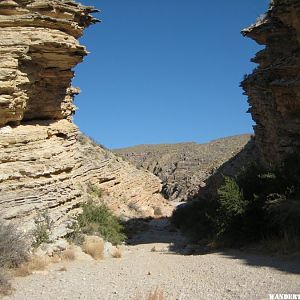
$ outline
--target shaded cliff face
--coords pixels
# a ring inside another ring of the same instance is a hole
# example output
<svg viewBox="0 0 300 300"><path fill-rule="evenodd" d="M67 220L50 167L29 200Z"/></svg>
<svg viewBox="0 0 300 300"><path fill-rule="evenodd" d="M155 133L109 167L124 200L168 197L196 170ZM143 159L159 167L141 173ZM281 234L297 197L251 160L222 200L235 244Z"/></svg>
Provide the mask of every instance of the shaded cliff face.
<svg viewBox="0 0 300 300"><path fill-rule="evenodd" d="M251 135L240 135L216 140L206 144L188 143L172 144L150 145L143 145L121 149L114 150L115 153L130 161L139 168L143 168L151 172L160 178L163 183L163 187L162 191L165 197L170 200L183 201L192 198L199 193L199 188L204 187L206 179L210 176L224 163L229 160L242 150L249 140Z"/></svg>
<svg viewBox="0 0 300 300"><path fill-rule="evenodd" d="M72 69L87 53L84 47L78 43L77 39L83 32L83 28L97 21L89 14L96 10L90 7L85 7L69 0L6 0L0 2L0 170L0 203L1 217L18 222L24 228L32 228L34 224L34 217L41 211L47 210L54 223L53 236L65 235L67 222L78 209L79 205L93 196L89 187L92 186L101 191L102 199L115 213L124 217L143 217L170 213L170 207L159 193L161 189L160 181L153 174L137 169L108 151L99 147L80 133L78 129L71 121L74 110L73 97L79 90L71 87L71 80L74 75Z"/></svg>
<svg viewBox="0 0 300 300"><path fill-rule="evenodd" d="M275 0L271 6L265 17L260 19L257 23L242 31L243 35L251 38L261 45L266 45L265 49L257 53L256 57L251 60L259 65L252 74L246 77L241 84L249 98L250 110L253 118L256 123L255 130L256 138L255 142L262 160L268 165L280 162L288 153L295 152L300 152L300 37L300 2L293 0Z"/></svg>

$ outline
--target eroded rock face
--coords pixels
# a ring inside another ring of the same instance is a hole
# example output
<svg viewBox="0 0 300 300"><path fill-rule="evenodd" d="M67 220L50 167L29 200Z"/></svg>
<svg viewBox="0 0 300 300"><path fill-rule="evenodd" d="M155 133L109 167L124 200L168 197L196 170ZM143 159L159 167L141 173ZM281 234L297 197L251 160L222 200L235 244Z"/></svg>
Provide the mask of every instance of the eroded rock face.
<svg viewBox="0 0 300 300"><path fill-rule="evenodd" d="M34 226L34 218L42 211L48 211L49 215L54 223L53 232L54 236L60 236L66 234L66 225L71 216L78 211L79 204L89 199L98 200L96 195L89 191L89 186L96 187L101 193L101 201L107 204L116 214L125 218L156 216L158 209L162 215L170 214L170 207L160 194L161 185L158 179L152 174L137 169L109 151L102 148L80 133L75 125L66 120L50 121L28 122L14 128L8 126L0 128L0 201L1 215L10 220L19 220L23 223L22 227L30 229Z"/></svg>
<svg viewBox="0 0 300 300"><path fill-rule="evenodd" d="M258 43L266 46L264 50L260 51L252 61L259 64L252 74L246 77L242 84L243 88L249 97L250 111L255 122L256 145L263 161L268 165L280 162L288 153L295 152L300 152L300 2L293 0L275 0L266 15L255 24L242 31L244 35L253 39Z"/></svg>
<svg viewBox="0 0 300 300"><path fill-rule="evenodd" d="M68 221L77 211L80 203L91 198L97 198L90 190L91 185L102 193L101 201L105 202L115 213L125 218L132 217L144 217L170 213L170 207L160 194L161 183L154 175L137 169L108 151L100 147L82 135L71 121L74 110L73 97L79 90L71 87L71 80L74 75L72 69L87 53L85 48L78 43L77 39L83 32L83 28L97 21L90 14L95 10L90 7L85 7L69 0L6 0L0 2L0 139L0 204L1 216L8 220L14 220L23 228L31 229L34 225L34 218L42 211L46 210L53 221L53 237L65 235Z"/></svg>
<svg viewBox="0 0 300 300"><path fill-rule="evenodd" d="M81 46L76 39L81 36L85 27L97 21L89 14L94 11L92 7L84 7L72 1L58 0L15 0L0 1L0 52L1 56L0 65L0 126L7 124L18 124L22 121L41 119L70 119L75 109L72 102L74 94L78 93L78 90L71 87L71 81L74 75L72 68L78 64L87 53L85 47Z"/></svg>
<svg viewBox="0 0 300 300"><path fill-rule="evenodd" d="M162 180L163 186L162 192L167 199L177 201L183 201L191 199L206 185L205 181L223 164L235 156L243 149L250 139L250 135L241 135L219 139L205 144L189 143L150 145L142 145L121 149L114 150L115 153L132 162L139 168L143 168L150 171Z"/></svg>

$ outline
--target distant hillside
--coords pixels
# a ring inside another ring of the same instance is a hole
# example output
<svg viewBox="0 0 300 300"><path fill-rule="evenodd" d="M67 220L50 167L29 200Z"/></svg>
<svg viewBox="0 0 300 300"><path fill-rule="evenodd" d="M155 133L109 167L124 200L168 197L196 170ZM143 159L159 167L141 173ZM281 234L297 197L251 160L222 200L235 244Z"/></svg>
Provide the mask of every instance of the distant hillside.
<svg viewBox="0 0 300 300"><path fill-rule="evenodd" d="M130 161L138 167L143 168L153 173L161 179L163 183L163 194L167 199L179 201L185 200L194 195L198 192L200 186L204 186L204 182L217 168L241 151L250 139L251 135L247 134L223 138L204 144L199 144L192 142L188 143L170 144L146 145L142 145L126 148L113 150L113 152Z"/></svg>

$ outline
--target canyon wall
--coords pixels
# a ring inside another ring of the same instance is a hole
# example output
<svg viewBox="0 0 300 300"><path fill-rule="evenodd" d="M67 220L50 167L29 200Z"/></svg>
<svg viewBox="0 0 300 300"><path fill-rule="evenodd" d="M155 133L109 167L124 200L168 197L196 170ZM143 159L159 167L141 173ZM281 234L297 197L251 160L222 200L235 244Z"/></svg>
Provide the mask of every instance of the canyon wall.
<svg viewBox="0 0 300 300"><path fill-rule="evenodd" d="M71 86L71 81L74 75L72 68L80 62L88 51L76 41L83 33L84 28L98 21L91 15L95 10L91 7L82 6L71 0L5 0L0 2L0 155L0 209L2 218L16 222L21 228L29 230L33 228L35 216L46 210L53 222L53 237L61 236L67 233L66 227L71 218L78 210L81 203L95 197L94 188L101 194L101 201L105 202L114 212L124 218L152 216L170 213L170 207L160 194L161 184L158 178L148 172L136 168L107 150L100 147L88 138L84 137L72 122L72 116L76 108L73 103L73 98L80 90Z"/></svg>
<svg viewBox="0 0 300 300"><path fill-rule="evenodd" d="M168 200L183 201L191 199L206 185L205 181L222 165L242 151L250 139L250 135L240 135L219 139L205 144L189 143L150 145L142 145L121 149L114 150L115 153L135 164L139 168L143 168L150 171L161 179L163 184L162 192Z"/></svg>
<svg viewBox="0 0 300 300"><path fill-rule="evenodd" d="M300 2L295 0L275 0L271 3L269 11L265 15L261 16L255 24L242 31L243 35L251 38L261 45L265 45L265 48L256 54L256 56L251 60L259 65L251 75L245 77L242 86L249 98L250 111L256 124L254 128L255 132L255 143L259 154L265 164L270 165L276 164L281 162L288 153L300 153Z"/></svg>

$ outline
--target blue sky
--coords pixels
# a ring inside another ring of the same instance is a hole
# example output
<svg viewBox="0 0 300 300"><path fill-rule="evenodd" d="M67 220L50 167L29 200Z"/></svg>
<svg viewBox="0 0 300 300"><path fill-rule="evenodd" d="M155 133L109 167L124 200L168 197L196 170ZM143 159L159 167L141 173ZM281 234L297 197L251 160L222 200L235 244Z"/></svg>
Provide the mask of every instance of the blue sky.
<svg viewBox="0 0 300 300"><path fill-rule="evenodd" d="M260 48L254 41L242 37L240 30L253 23L259 15L265 12L268 6L268 0L214 0L80 0L82 4L95 6L102 11L98 16L103 22L87 28L81 41L91 53L75 70L77 75L72 84L81 88L82 92L74 101L79 108L74 119L82 131L110 149L140 144L173 143L188 141L205 142L221 137L252 132L253 123L250 115L246 113L248 107L247 100L239 86L244 74L250 72L256 66L249 61Z"/></svg>

